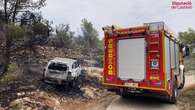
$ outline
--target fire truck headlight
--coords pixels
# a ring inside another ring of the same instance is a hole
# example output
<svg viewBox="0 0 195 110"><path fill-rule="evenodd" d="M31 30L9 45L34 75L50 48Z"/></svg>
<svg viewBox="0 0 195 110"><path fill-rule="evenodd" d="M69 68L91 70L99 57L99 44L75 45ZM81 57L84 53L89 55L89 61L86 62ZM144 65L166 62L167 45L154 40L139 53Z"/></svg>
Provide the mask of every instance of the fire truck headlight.
<svg viewBox="0 0 195 110"><path fill-rule="evenodd" d="M159 61L158 60L154 60L150 62L150 67L153 69L158 69L159 67Z"/></svg>

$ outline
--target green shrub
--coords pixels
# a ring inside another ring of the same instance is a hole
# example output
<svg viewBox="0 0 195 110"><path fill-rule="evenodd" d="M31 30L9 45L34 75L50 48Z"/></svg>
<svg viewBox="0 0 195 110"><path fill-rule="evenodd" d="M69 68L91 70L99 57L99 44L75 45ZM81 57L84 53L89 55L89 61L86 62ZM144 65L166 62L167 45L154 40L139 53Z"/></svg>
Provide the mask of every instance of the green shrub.
<svg viewBox="0 0 195 110"><path fill-rule="evenodd" d="M8 31L6 33L8 38L9 37L11 39L18 39L23 38L25 33L24 29L19 26L13 24L10 24L6 25L7 29L6 31Z"/></svg>
<svg viewBox="0 0 195 110"><path fill-rule="evenodd" d="M19 65L13 63L9 65L8 70L5 74L1 77L0 82L6 82L15 81L19 79L20 78L21 78L22 71L21 70L18 66Z"/></svg>

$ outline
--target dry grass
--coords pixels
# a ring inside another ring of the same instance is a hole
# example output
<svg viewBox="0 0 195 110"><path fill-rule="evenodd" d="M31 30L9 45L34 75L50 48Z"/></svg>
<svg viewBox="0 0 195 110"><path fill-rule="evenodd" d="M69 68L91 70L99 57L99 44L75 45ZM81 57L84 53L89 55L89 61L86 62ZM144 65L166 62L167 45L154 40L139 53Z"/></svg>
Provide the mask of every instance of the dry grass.
<svg viewBox="0 0 195 110"><path fill-rule="evenodd" d="M22 76L22 71L17 64L12 63L12 64L9 65L8 70L1 78L0 81L0 83L3 83L13 81L19 80Z"/></svg>

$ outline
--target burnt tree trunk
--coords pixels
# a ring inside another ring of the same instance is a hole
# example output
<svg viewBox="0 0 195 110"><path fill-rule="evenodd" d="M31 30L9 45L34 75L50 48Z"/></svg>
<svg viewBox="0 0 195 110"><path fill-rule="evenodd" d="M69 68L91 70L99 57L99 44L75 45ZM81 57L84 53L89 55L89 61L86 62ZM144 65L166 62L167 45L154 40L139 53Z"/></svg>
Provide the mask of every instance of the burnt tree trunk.
<svg viewBox="0 0 195 110"><path fill-rule="evenodd" d="M4 12L5 16L4 14L4 20L7 25L8 22L8 18L7 5L7 0L4 0Z"/></svg>
<svg viewBox="0 0 195 110"><path fill-rule="evenodd" d="M13 23L15 23L15 19L16 19L17 12L19 1L20 0L16 0L13 13L12 20Z"/></svg>
<svg viewBox="0 0 195 110"><path fill-rule="evenodd" d="M6 42L5 49L4 53L5 51L4 56L4 61L5 69L5 73L8 69L8 68L10 61L10 54L11 42L10 37L9 39L7 35L6 38Z"/></svg>

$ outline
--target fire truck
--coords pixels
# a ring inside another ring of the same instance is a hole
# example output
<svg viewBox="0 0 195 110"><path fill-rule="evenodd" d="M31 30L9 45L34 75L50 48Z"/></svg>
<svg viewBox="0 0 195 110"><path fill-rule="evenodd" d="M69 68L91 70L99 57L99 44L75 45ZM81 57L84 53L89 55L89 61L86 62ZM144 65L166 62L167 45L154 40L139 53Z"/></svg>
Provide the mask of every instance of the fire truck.
<svg viewBox="0 0 195 110"><path fill-rule="evenodd" d="M124 97L131 95L147 95L158 96L162 98L171 103L176 103L178 95L178 90L183 88L185 83L185 77L184 73L185 71L184 60L183 58L189 54L183 54L190 52L185 52L187 47L184 46L179 40L175 38L173 32L166 26L164 22L154 22L152 23L145 23L141 26L125 28L119 28L115 26L107 26L103 28L104 34L104 62L103 81L103 85L107 87L108 89L117 93Z"/></svg>

